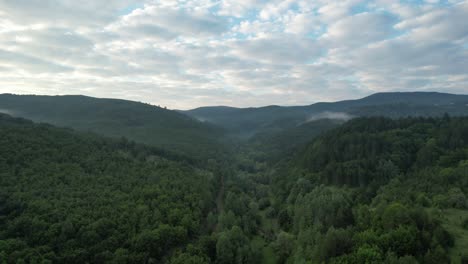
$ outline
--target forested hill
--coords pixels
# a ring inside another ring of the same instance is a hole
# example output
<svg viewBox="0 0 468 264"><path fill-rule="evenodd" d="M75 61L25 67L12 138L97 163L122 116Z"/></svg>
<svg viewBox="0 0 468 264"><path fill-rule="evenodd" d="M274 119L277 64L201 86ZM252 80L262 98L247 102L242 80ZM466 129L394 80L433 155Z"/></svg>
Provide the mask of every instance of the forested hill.
<svg viewBox="0 0 468 264"><path fill-rule="evenodd" d="M215 157L220 150L218 139L224 134L222 130L209 124L203 123L175 111L147 104L130 101L113 99L101 99L83 96L42 96L1 94L0 99L0 112L19 117L23 117L38 122L44 122L63 127L70 127L78 130L95 132L106 136L117 137L125 137L143 143L168 149L197 157Z"/></svg>
<svg viewBox="0 0 468 264"><path fill-rule="evenodd" d="M123 140L106 139L90 134L84 134L65 129L60 129L47 125L41 125L0 114L0 262L6 263L159 263L176 257L190 241L202 239L201 234L206 229L204 217L214 206L216 180L211 172L195 168L189 164L159 150Z"/></svg>
<svg viewBox="0 0 468 264"><path fill-rule="evenodd" d="M278 212L278 220L282 231L286 232L289 242L295 244L295 248L289 250L286 258L301 263L307 259L315 263L448 263L462 263L461 259L468 260L467 244L468 240L468 117L450 117L442 118L408 118L395 120L384 118L361 118L355 119L318 137L278 168L273 178L273 190Z"/></svg>
<svg viewBox="0 0 468 264"><path fill-rule="evenodd" d="M468 145L468 117L452 117L446 116L442 119L424 118L414 118L393 120L381 117L369 118L360 118L353 120L338 128L327 133L308 144L302 152L294 158L294 162L297 166L313 172L321 172L321 182L343 185L360 186L367 186L374 181L382 181L375 173L378 165L384 161L390 162L401 172L405 173L409 171L439 164L443 166L454 166L461 160L468 159L468 153L465 152Z"/></svg>
<svg viewBox="0 0 468 264"><path fill-rule="evenodd" d="M345 122L344 120L334 119L320 119L301 124L281 131L269 130L259 133L250 138L244 145L249 147L256 160L268 161L268 163L273 164L281 160L290 155L295 151L311 141L317 136L322 134L331 129L339 126Z"/></svg>
<svg viewBox="0 0 468 264"><path fill-rule="evenodd" d="M431 92L403 92L399 93L377 93L361 99L324 103L317 103L305 106L271 106L255 108L209 107L203 107L183 112L200 120L218 125L225 128L233 134L239 137L249 137L257 133L272 130L280 131L285 129L289 129L308 121L323 118L346 119L358 116L385 116L394 118L412 116L441 116L445 113L455 116L468 115L468 95L460 95Z"/></svg>
<svg viewBox="0 0 468 264"><path fill-rule="evenodd" d="M92 111L80 105L66 109L64 101L69 97L60 97L62 113L55 113L47 103L38 104L37 99L57 101L50 97L34 97L34 109L56 119L81 114L70 109L82 109L95 123L88 123L81 116L70 122L94 124L106 134L109 128L122 127L122 131L156 131L146 135L148 140L165 140L164 149L136 143L124 138L109 138L86 132L37 123L0 114L0 263L111 263L228 264L351 263L416 263L433 264L468 263L468 117L457 116L388 118L384 117L330 118L320 115L295 126L290 118L277 120L247 141L224 141L231 146L215 159L204 159L203 149L212 150L218 138L218 130L177 113L126 101L71 97L73 103L83 99ZM194 124L196 132L208 129L207 146L200 145L191 135L180 155L172 152L175 147L169 147L180 135L169 135L158 137L166 124L172 129L177 126L158 116L165 115ZM1 108L14 114L11 101L6 100ZM160 126L138 125L146 118L153 120ZM461 104L450 99L438 103L448 106ZM123 114L127 108L132 108L130 117Z"/></svg>

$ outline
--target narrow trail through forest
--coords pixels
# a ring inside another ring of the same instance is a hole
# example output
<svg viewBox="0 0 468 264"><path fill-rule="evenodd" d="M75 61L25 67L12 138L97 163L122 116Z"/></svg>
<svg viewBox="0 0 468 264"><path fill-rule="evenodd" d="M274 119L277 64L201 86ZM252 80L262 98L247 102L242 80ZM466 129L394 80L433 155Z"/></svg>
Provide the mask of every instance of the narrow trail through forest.
<svg viewBox="0 0 468 264"><path fill-rule="evenodd" d="M224 183L224 176L221 176L221 181L219 185L218 194L216 197L216 215L219 215L224 209L224 194L225 190ZM210 230L211 233L218 231L218 221L216 221L216 223L210 227L206 227Z"/></svg>
<svg viewBox="0 0 468 264"><path fill-rule="evenodd" d="M225 176L221 177L221 182L219 191L216 199L217 211L219 213L221 213L224 209L223 199L225 190L224 183L224 177Z"/></svg>
<svg viewBox="0 0 468 264"><path fill-rule="evenodd" d="M224 210L224 206L223 199L225 191L224 178L224 176L221 176L221 180L219 189L218 194L216 200L216 209L218 216ZM217 222L212 231L215 232L219 231L218 230L218 222Z"/></svg>

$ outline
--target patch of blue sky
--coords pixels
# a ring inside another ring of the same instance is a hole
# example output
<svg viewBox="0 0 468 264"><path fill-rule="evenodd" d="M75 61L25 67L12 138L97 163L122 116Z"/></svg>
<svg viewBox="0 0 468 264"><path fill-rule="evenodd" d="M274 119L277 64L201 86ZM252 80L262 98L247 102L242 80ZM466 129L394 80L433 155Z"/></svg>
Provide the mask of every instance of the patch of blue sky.
<svg viewBox="0 0 468 264"><path fill-rule="evenodd" d="M423 5L427 4L427 1L423 0L400 0L401 3L413 5Z"/></svg>
<svg viewBox="0 0 468 264"><path fill-rule="evenodd" d="M306 34L306 38L313 39L317 39L321 37L322 35L326 33L328 29L326 25L321 25L319 29L312 32L310 32Z"/></svg>
<svg viewBox="0 0 468 264"><path fill-rule="evenodd" d="M407 30L394 30L386 39L390 40L392 39L396 39L401 37L409 33L409 31Z"/></svg>
<svg viewBox="0 0 468 264"><path fill-rule="evenodd" d="M221 38L218 39L223 40L246 40L254 36L252 35L254 34L245 34L237 32L235 33L223 34Z"/></svg>
<svg viewBox="0 0 468 264"><path fill-rule="evenodd" d="M253 21L257 20L259 12L257 11L259 10L251 10L247 12L241 17L233 16L228 16L228 20L230 25L232 26L239 25L242 23L240 22L249 21Z"/></svg>
<svg viewBox="0 0 468 264"><path fill-rule="evenodd" d="M450 6L454 4L454 1L448 0L429 1L425 0L400 0L401 3L412 5L416 5L418 6L430 4L436 5L442 7L446 6Z"/></svg>
<svg viewBox="0 0 468 264"><path fill-rule="evenodd" d="M220 5L218 4L220 3L216 4L209 8L208 11L212 14L217 14L221 9Z"/></svg>
<svg viewBox="0 0 468 264"><path fill-rule="evenodd" d="M298 3L294 2L296 3L291 4L289 8L289 10L294 12L298 12L300 11L300 7Z"/></svg>
<svg viewBox="0 0 468 264"><path fill-rule="evenodd" d="M388 26L392 27L391 33L390 33L386 39L395 39L405 35L410 31L406 30L400 30L393 28L394 25L400 22L400 18L398 16L391 12L387 10L383 9L379 9L378 11L374 11L381 14L384 14L388 19L387 24L388 22Z"/></svg>
<svg viewBox="0 0 468 264"><path fill-rule="evenodd" d="M322 58L328 55L328 50L324 49L322 49L317 55L312 58L308 59L305 63L307 65L312 65L317 64L320 60Z"/></svg>
<svg viewBox="0 0 468 264"><path fill-rule="evenodd" d="M221 35L219 39L222 40L227 40L231 39L244 40L248 39L251 35L249 34L245 34L238 32L234 31L230 31L226 33ZM229 26L229 28L232 28L241 24L241 22L245 21L245 18L235 17L232 16L228 18Z"/></svg>
<svg viewBox="0 0 468 264"><path fill-rule="evenodd" d="M239 25L243 22L252 22L256 20L258 16L258 10L252 10L248 12L242 17L230 16L228 17L229 25L231 28ZM228 34L223 34L221 38L220 37L221 40L234 39L241 40L245 40L253 36L252 34L245 34L238 32L231 32Z"/></svg>
<svg viewBox="0 0 468 264"><path fill-rule="evenodd" d="M451 6L457 3L462 2L464 1L457 1L453 2L455 1L444 0L440 0L437 4L436 2L437 6L442 7L446 7Z"/></svg>
<svg viewBox="0 0 468 264"><path fill-rule="evenodd" d="M137 9L145 7L144 6L144 4L139 3L135 3L128 6L123 9L119 10L119 14L120 16L124 16L129 14L133 12L133 11Z"/></svg>
<svg viewBox="0 0 468 264"><path fill-rule="evenodd" d="M242 20L247 20L252 21L257 19L259 15L259 11L255 9L254 9L247 11L242 18Z"/></svg>
<svg viewBox="0 0 468 264"><path fill-rule="evenodd" d="M382 14L386 15L389 18L393 19L394 21L395 22L399 20L400 19L399 16L392 12L388 10L384 9L379 9L371 12L374 13Z"/></svg>
<svg viewBox="0 0 468 264"><path fill-rule="evenodd" d="M246 21L245 20L244 18L236 17L229 17L229 19L228 20L230 25L232 26L239 25L242 21Z"/></svg>
<svg viewBox="0 0 468 264"><path fill-rule="evenodd" d="M351 12L353 15L361 13L363 13L371 11L369 7L369 1L364 1L360 3L356 5L355 5L351 8Z"/></svg>

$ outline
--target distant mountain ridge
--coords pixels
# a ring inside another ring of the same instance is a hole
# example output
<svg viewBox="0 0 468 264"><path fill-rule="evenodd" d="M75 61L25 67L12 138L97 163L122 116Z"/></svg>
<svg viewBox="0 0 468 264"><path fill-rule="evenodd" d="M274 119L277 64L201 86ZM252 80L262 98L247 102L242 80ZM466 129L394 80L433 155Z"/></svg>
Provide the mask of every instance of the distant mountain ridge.
<svg viewBox="0 0 468 264"><path fill-rule="evenodd" d="M468 115L468 95L463 95L433 92L390 92L388 93L378 93L359 99L334 102L321 102L304 106L268 106L256 108L237 108L221 106L215 107L203 107L183 112L205 122L210 122L226 129L232 133L243 136L250 136L263 131L264 129L271 130L280 130L293 127L314 119L317 114L326 117L326 113L333 113L337 112L346 114L352 116L368 116L381 115L394 118L396 117L415 116L439 116L445 113L458 116L463 115Z"/></svg>
<svg viewBox="0 0 468 264"><path fill-rule="evenodd" d="M273 142L277 133L282 136L280 142L289 137L288 131L292 131L297 139L302 138L293 142L303 142L309 133L318 133L316 127L304 124L321 119L347 120L353 117L366 116L384 116L393 118L411 116L440 116L446 113L455 116L468 115L468 95L460 95L432 92L401 92L397 93L378 93L359 99L334 102L322 102L304 106L273 106L241 108L223 106L203 107L186 111L176 111L138 102L116 99L102 99L79 95L51 96L0 94L0 112L58 126L67 127L83 131L89 131L112 137L125 137L138 142L200 157L214 157L223 149L219 143L228 135L232 138L241 139L253 138L259 140L261 136Z"/></svg>

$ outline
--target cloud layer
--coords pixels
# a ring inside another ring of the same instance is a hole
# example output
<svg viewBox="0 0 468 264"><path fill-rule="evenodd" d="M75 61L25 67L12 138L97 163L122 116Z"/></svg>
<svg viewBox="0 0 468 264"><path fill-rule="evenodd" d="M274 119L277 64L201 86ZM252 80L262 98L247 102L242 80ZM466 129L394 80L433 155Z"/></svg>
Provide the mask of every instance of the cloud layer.
<svg viewBox="0 0 468 264"><path fill-rule="evenodd" d="M317 1L295 0L151 0L145 1L123 0L94 1L46 0L0 0L0 92L38 94L84 94L93 96L123 98L183 109L207 105L255 106L273 104L292 105L359 97L382 91L437 91L459 93L468 93L468 1L445 0L415 1L363 0Z"/></svg>

